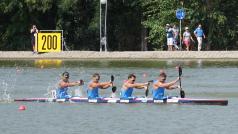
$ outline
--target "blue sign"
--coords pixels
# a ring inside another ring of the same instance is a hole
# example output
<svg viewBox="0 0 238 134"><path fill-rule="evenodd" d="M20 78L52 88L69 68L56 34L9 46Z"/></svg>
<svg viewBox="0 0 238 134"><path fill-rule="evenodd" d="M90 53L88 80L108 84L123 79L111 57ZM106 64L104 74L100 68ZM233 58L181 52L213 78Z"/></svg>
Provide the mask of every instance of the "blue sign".
<svg viewBox="0 0 238 134"><path fill-rule="evenodd" d="M185 13L184 9L177 9L176 12L176 18L180 20L184 19L185 17Z"/></svg>

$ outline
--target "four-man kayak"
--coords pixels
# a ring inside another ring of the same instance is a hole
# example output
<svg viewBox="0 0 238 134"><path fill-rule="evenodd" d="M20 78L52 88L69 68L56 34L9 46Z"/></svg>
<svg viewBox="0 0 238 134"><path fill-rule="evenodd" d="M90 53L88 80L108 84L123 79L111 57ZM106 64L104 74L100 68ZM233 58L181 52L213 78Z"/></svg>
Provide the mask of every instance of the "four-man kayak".
<svg viewBox="0 0 238 134"><path fill-rule="evenodd" d="M155 100L152 98L137 98L129 99L111 98L106 98L90 99L82 97L71 97L73 98L65 99L46 98L28 98L14 99L15 102L61 102L80 103L120 103L146 103L165 104L190 104L209 105L228 105L228 100L222 99L203 99L185 98L175 97L171 97L167 99L159 100Z"/></svg>

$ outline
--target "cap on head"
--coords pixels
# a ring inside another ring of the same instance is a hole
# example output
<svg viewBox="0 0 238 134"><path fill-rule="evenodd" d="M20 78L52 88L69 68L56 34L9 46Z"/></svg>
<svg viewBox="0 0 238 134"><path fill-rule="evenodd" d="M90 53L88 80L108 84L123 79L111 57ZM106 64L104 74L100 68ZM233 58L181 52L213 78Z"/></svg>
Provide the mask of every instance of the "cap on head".
<svg viewBox="0 0 238 134"><path fill-rule="evenodd" d="M171 24L167 24L165 25L169 27L170 25Z"/></svg>
<svg viewBox="0 0 238 134"><path fill-rule="evenodd" d="M185 26L185 30L188 30L190 28L186 27Z"/></svg>
<svg viewBox="0 0 238 134"><path fill-rule="evenodd" d="M69 73L65 71L62 75L63 77L68 78L69 78Z"/></svg>

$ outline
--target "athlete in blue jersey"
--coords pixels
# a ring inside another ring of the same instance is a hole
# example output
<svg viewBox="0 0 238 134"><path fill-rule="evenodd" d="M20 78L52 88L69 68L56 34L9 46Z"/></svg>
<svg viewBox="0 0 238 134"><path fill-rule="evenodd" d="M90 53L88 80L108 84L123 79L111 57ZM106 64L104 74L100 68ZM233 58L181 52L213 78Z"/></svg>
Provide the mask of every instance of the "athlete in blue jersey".
<svg viewBox="0 0 238 134"><path fill-rule="evenodd" d="M82 80L75 82L69 82L69 74L68 72L64 72L62 75L61 79L58 86L59 86L56 92L57 99L68 99L72 97L67 93L68 87L76 86L80 86L83 85L83 81Z"/></svg>
<svg viewBox="0 0 238 134"><path fill-rule="evenodd" d="M178 78L175 80L167 83L165 82L166 80L167 75L166 74L163 70L162 72L160 72L159 78L153 82L152 89L153 87L152 94L153 98L156 99L165 99L164 93L166 88L167 90L171 90L175 89L180 87L179 86L174 84L177 84L175 83L179 81L179 78Z"/></svg>
<svg viewBox="0 0 238 134"><path fill-rule="evenodd" d="M112 82L111 81L109 82L99 82L100 78L100 75L97 73L95 73L94 75L93 73L92 80L89 82L87 92L89 100L90 99L95 99L99 98L99 93L98 93L99 91L97 90L101 89L105 89L112 86Z"/></svg>
<svg viewBox="0 0 238 134"><path fill-rule="evenodd" d="M124 83L121 90L121 98L124 99L128 99L133 98L132 96L133 90L134 88L139 89L143 89L147 90L147 87L148 83L135 83L136 77L134 74L130 74L128 77L128 80L125 82Z"/></svg>
<svg viewBox="0 0 238 134"><path fill-rule="evenodd" d="M195 37L196 36L198 43L198 50L199 52L202 48L203 37L205 40L206 37L202 28L202 26L200 23L194 32Z"/></svg>

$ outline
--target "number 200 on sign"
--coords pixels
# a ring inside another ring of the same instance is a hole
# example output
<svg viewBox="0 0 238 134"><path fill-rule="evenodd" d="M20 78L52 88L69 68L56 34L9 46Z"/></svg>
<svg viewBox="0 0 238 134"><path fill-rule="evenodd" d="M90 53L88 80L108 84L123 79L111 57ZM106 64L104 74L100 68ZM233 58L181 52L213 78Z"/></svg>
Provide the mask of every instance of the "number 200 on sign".
<svg viewBox="0 0 238 134"><path fill-rule="evenodd" d="M38 33L37 36L37 48L38 52L60 52L61 50L61 33Z"/></svg>

